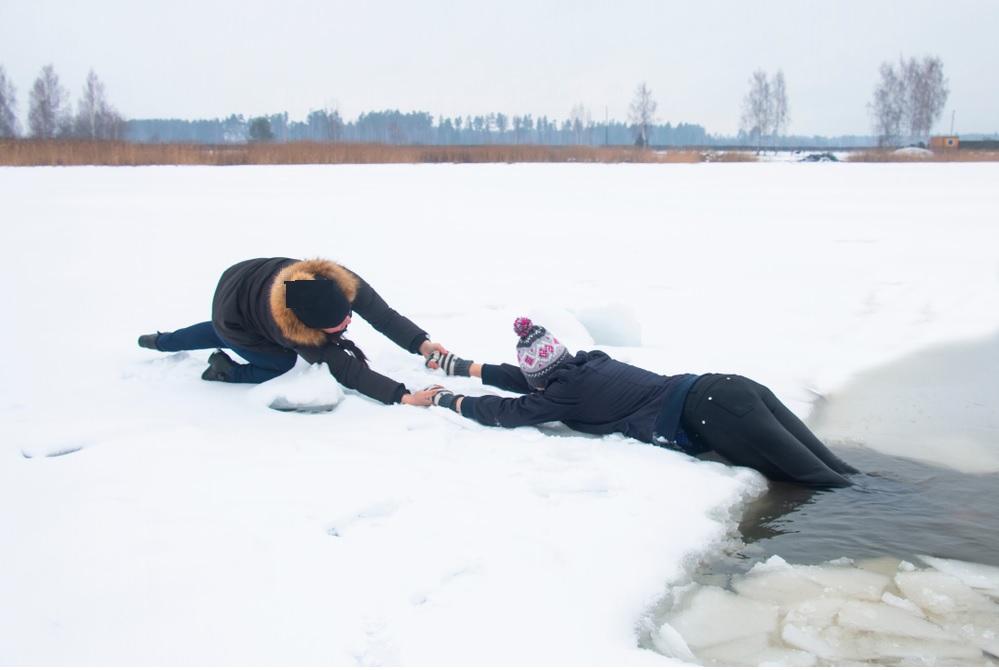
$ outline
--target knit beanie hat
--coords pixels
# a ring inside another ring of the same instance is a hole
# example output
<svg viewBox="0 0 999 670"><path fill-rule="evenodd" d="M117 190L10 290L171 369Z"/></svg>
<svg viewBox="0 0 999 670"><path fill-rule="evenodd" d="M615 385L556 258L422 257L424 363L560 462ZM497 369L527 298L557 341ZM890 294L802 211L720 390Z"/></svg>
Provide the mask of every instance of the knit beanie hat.
<svg viewBox="0 0 999 670"><path fill-rule="evenodd" d="M286 281L286 305L305 326L316 329L332 328L341 324L352 310L352 306L336 282L318 274L314 280L304 280Z"/></svg>
<svg viewBox="0 0 999 670"><path fill-rule="evenodd" d="M520 338L517 344L517 357L520 367L528 382L532 388L544 388L548 378L569 355L565 346L547 332L544 327L533 324L529 318L521 317L514 321L514 331Z"/></svg>

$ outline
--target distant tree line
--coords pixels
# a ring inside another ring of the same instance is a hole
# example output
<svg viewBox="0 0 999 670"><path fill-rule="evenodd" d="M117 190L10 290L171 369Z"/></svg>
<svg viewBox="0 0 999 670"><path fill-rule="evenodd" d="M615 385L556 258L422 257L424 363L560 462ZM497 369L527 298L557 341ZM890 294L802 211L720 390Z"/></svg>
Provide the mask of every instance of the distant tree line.
<svg viewBox="0 0 999 670"><path fill-rule="evenodd" d="M543 116L535 118L531 114L510 116L500 113L461 117L434 116L426 112L402 112L395 110L362 113L355 121L346 121L336 112L312 111L304 121L289 121L287 113L248 118L236 114L225 119L190 121L170 119L129 120L125 139L140 142L171 142L180 141L214 143L315 141L320 142L369 142L402 145L420 144L435 145L520 144L601 146L606 145L630 145L636 142L633 126L619 121L593 122L586 115L559 120ZM666 123L652 126L649 131L658 145L694 146L707 144L711 139L701 125L681 123L676 126Z"/></svg>
<svg viewBox="0 0 999 670"><path fill-rule="evenodd" d="M699 124L662 122L656 118L657 102L645 82L636 87L626 122L612 120L596 121L582 103L575 105L565 119L527 114L509 116L500 112L472 116L436 117L426 112L379 111L362 113L355 121L345 121L336 109L313 110L303 121L291 121L287 112L249 118L234 114L224 119L196 120L164 119L127 120L109 103L103 83L90 71L74 113L68 95L51 65L45 65L29 93L27 136L42 139L62 138L113 139L149 143L186 143L231 144L254 142L345 142L441 145L512 144L663 147L712 146L748 146L780 148L806 147L871 146L873 138L856 135L837 138L786 136L790 120L788 94L782 70L770 77L760 69L749 78L750 88L743 100L739 134L735 137L711 136ZM925 57L881 65L880 78L869 109L879 145L887 148L915 138L924 141L942 112L948 93L940 58ZM0 138L21 137L15 89L0 64Z"/></svg>

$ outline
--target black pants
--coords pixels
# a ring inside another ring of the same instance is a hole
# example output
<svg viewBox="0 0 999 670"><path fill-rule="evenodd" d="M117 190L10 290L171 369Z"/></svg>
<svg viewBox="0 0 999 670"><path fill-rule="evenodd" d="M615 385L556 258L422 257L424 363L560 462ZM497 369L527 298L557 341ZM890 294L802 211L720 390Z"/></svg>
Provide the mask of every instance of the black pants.
<svg viewBox="0 0 999 670"><path fill-rule="evenodd" d="M852 484L844 475L859 472L833 454L768 388L750 379L736 375L708 374L698 379L687 395L681 417L681 426L698 448L714 451L734 465L749 467L776 481L794 482L813 487L843 487Z"/></svg>
<svg viewBox="0 0 999 670"><path fill-rule="evenodd" d="M232 345L223 340L214 328L211 322L203 322L168 333L162 333L157 341L158 348L162 351L171 352L219 348L228 348L246 360L249 364L236 364L233 370L231 381L235 383L261 383L279 376L292 369L296 365L297 355L293 352L279 355L256 352Z"/></svg>

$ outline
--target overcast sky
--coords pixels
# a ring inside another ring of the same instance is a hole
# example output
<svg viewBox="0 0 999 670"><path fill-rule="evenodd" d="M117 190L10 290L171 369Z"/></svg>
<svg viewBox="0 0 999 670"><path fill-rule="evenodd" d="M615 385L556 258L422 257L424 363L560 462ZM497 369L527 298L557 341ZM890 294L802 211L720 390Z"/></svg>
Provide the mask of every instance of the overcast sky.
<svg viewBox="0 0 999 670"><path fill-rule="evenodd" d="M636 87L644 80L653 93L659 122L700 124L712 135L732 135L738 131L741 103L754 70L784 71L791 110L790 135L872 134L868 108L881 62L928 55L941 57L951 93L936 132L999 133L999 0L509 0L505 2L373 0L0 0L0 60L16 90L19 117L24 125L31 87L44 65L51 63L75 106L90 68L105 85L110 102L127 118L208 118L288 112L292 120L303 120L310 110L335 107L347 121L371 110L423 111L446 117L502 113L564 119L581 103L596 122L608 117L624 121Z"/></svg>

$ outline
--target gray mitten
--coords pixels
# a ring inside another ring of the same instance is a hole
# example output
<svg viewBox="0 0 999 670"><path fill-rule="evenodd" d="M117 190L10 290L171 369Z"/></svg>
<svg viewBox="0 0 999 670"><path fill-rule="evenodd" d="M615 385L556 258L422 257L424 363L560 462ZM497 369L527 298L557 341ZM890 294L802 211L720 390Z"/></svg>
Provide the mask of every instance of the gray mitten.
<svg viewBox="0 0 999 670"><path fill-rule="evenodd" d="M427 362L428 367L431 362L437 363L440 369L448 376L470 377L469 369L473 361L463 359L458 357L451 353L442 354L438 351L434 351L431 355Z"/></svg>
<svg viewBox="0 0 999 670"><path fill-rule="evenodd" d="M463 398L463 395L458 395L447 389L438 385L432 385L423 390L432 390L436 389L436 393L432 397L431 401L436 406L443 407L458 413L457 404L458 399Z"/></svg>

